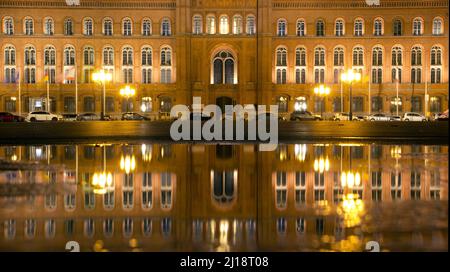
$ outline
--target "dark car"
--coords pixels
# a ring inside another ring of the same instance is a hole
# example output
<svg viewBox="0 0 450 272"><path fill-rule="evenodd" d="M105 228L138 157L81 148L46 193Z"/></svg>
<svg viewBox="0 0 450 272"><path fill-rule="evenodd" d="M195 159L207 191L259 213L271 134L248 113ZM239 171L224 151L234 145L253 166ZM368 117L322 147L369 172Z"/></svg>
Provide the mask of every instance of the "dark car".
<svg viewBox="0 0 450 272"><path fill-rule="evenodd" d="M80 121L95 121L100 120L100 118L97 114L93 113L86 113L78 115L77 120Z"/></svg>
<svg viewBox="0 0 450 272"><path fill-rule="evenodd" d="M322 120L322 118L321 117L317 115L313 115L311 112L307 111L295 111L291 113L290 118L291 121L315 121Z"/></svg>
<svg viewBox="0 0 450 272"><path fill-rule="evenodd" d="M122 116L121 120L150 120L149 118L144 116L137 113L131 112L126 112L128 113L123 113Z"/></svg>
<svg viewBox="0 0 450 272"><path fill-rule="evenodd" d="M62 114L63 120L64 121L76 121L78 116L76 115L78 114Z"/></svg>
<svg viewBox="0 0 450 272"><path fill-rule="evenodd" d="M14 115L8 112L0 112L0 122L22 122L26 119L25 118L20 116Z"/></svg>

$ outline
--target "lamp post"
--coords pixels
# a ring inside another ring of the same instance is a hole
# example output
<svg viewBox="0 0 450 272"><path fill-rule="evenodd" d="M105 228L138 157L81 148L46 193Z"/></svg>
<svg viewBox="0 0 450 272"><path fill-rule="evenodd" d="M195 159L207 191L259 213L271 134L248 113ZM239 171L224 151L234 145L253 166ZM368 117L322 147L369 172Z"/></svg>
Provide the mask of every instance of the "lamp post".
<svg viewBox="0 0 450 272"><path fill-rule="evenodd" d="M129 98L135 95L135 89L127 85L127 86L123 88L120 90L120 94L121 96L126 98L127 99L126 104L126 111L129 112Z"/></svg>
<svg viewBox="0 0 450 272"><path fill-rule="evenodd" d="M400 98L398 97L397 97L393 100L395 101L391 101L391 104L395 106L396 108L396 116L398 116L399 108L400 105L401 107L402 103L402 102Z"/></svg>
<svg viewBox="0 0 450 272"><path fill-rule="evenodd" d="M349 69L347 72L342 74L341 76L341 80L344 82L350 83L349 84L349 93L350 97L349 108L349 119L350 121L354 120L352 118L352 84L353 82L357 82L361 80L361 74L357 72L354 72L353 69Z"/></svg>
<svg viewBox="0 0 450 272"><path fill-rule="evenodd" d="M105 113L106 95L106 82L108 82L112 81L112 74L104 71L105 70L101 70L99 71L94 73L92 76L93 81L95 81L101 84L102 84L102 92L103 90L102 97L102 103L101 120L104 120Z"/></svg>
<svg viewBox="0 0 450 272"><path fill-rule="evenodd" d="M323 85L318 86L320 87L315 87L314 90L315 95L319 95L322 99L321 107L321 117L323 120L323 113L324 101L324 97L330 93L330 88Z"/></svg>

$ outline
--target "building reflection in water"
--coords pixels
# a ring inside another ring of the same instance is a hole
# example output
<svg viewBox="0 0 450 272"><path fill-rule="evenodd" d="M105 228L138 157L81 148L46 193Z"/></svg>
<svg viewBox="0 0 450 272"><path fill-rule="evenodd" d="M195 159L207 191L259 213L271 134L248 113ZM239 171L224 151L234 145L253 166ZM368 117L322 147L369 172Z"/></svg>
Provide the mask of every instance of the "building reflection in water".
<svg viewBox="0 0 450 272"><path fill-rule="evenodd" d="M0 239L0 251L63 251L67 241L74 240L80 243L82 251L160 251L165 250L198 251L295 250L302 251L362 251L367 241L378 240L384 250L447 250L448 223L448 147L436 145L318 144L280 144L275 152L259 152L256 145L220 145L143 143L138 145L123 144L0 146L0 225L3 234Z"/></svg>

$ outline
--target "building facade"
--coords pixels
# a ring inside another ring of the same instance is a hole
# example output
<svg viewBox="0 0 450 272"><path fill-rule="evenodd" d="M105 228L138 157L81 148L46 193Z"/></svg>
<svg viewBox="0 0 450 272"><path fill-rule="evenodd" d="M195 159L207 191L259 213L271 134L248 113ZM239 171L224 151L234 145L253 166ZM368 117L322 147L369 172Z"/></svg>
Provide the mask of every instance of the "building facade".
<svg viewBox="0 0 450 272"><path fill-rule="evenodd" d="M284 114L303 108L330 116L335 112L348 111L350 106L349 85L340 81L341 72L352 69L362 73L362 81L353 83L352 109L354 113L365 114L379 112L391 114L413 111L427 114L445 111L448 107L448 0L423 1L394 0L381 0L379 6L368 6L364 0L319 0L315 1L283 0L184 0L80 1L80 6L68 6L64 0L55 0L44 3L27 0L4 1L0 2L1 35L0 80L0 110L24 114L30 111L48 109L58 113L100 112L103 107L102 85L92 81L92 73L101 69L112 73L112 81L106 84L105 109L108 114L115 116L128 109L157 118L165 118L174 104L192 104L192 96L201 96L203 104L278 104L280 113ZM324 84L332 90L325 98L314 96L313 88L320 84ZM136 95L130 98L120 97L119 90L126 85L136 88Z"/></svg>

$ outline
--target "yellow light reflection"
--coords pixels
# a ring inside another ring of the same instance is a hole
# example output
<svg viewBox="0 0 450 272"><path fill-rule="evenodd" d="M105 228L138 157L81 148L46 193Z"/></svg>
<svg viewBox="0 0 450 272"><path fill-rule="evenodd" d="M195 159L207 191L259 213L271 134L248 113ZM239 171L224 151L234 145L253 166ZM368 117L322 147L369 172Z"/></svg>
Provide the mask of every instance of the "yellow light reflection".
<svg viewBox="0 0 450 272"><path fill-rule="evenodd" d="M314 160L314 171L317 172L323 173L324 171L328 171L330 166L329 160L328 157L324 159L323 158L317 159Z"/></svg>
<svg viewBox="0 0 450 272"><path fill-rule="evenodd" d="M131 155L127 155L124 157L125 156L121 156L120 163L120 169L124 171L125 171L126 174L128 174L136 169L136 162L135 157L134 155L130 156Z"/></svg>

